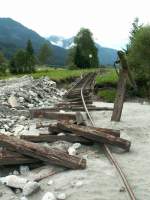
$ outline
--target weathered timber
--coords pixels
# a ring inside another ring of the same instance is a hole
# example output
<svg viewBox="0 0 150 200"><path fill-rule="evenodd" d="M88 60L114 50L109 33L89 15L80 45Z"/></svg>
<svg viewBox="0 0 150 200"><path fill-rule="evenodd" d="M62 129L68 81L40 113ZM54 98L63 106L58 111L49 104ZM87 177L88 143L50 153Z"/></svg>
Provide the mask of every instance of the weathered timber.
<svg viewBox="0 0 150 200"><path fill-rule="evenodd" d="M113 114L112 113L111 121L120 121L121 116L123 107L124 100L125 98L126 86L128 74L128 66L127 61L123 52L122 51L118 51L118 56L119 56L122 67L122 69L120 69L119 76L119 78L117 88L116 98L115 98Z"/></svg>
<svg viewBox="0 0 150 200"><path fill-rule="evenodd" d="M8 149L13 149L17 152L21 153L21 154L29 156L43 161L47 162L51 164L62 166L73 169L84 169L86 166L86 160L75 156L71 156L66 153L55 148L48 148L36 143L30 142L27 141L22 139L17 139L19 138L3 135L1 133L0 138L0 144Z"/></svg>
<svg viewBox="0 0 150 200"><path fill-rule="evenodd" d="M25 164L33 163L42 162L37 159L22 155L22 154L15 152L10 151L5 149L1 149L0 152L0 165L10 165Z"/></svg>
<svg viewBox="0 0 150 200"><path fill-rule="evenodd" d="M32 118L45 118L49 119L64 120L75 120L76 116L75 118L75 114L69 113L68 113L52 112L44 110L31 110L30 113Z"/></svg>
<svg viewBox="0 0 150 200"><path fill-rule="evenodd" d="M112 111L113 109L114 108L102 107L88 106L88 110L90 111L94 110L92 111ZM70 110L75 111L84 111L86 110L82 107L70 107Z"/></svg>
<svg viewBox="0 0 150 200"><path fill-rule="evenodd" d="M60 107L61 106L67 106L78 105L82 105L82 103L83 105L82 100L78 101L72 102L63 102L56 105ZM94 102L92 100L88 100L86 101L85 99L86 104L91 104Z"/></svg>
<svg viewBox="0 0 150 200"><path fill-rule="evenodd" d="M71 132L77 135L91 140L97 142L110 144L124 149L127 150L129 150L131 145L131 142L127 140L117 137L113 135L111 135L102 131L92 131L92 129L85 126L81 126L73 124L69 124L64 122L62 123L59 122L58 125L59 128L65 131L66 130Z"/></svg>
<svg viewBox="0 0 150 200"><path fill-rule="evenodd" d="M89 129L96 132L103 132L103 133L112 135L118 137L120 137L120 131L118 130L109 129L105 128L94 127L90 126L85 126ZM52 124L52 125L50 124L48 129L51 134L56 134L60 133L65 129L61 129L59 126L58 128L58 124ZM67 133L71 133L71 132L70 130L66 128L65 130ZM80 125L85 125L81 123L82 124L77 124Z"/></svg>
<svg viewBox="0 0 150 200"><path fill-rule="evenodd" d="M93 143L89 140L82 137L70 134L62 135L61 136L57 135L42 134L38 136L28 135L23 135L19 138L29 141L34 142L47 142L49 143L57 141L67 141L73 143L79 142L80 143L85 144L89 144L89 145Z"/></svg>

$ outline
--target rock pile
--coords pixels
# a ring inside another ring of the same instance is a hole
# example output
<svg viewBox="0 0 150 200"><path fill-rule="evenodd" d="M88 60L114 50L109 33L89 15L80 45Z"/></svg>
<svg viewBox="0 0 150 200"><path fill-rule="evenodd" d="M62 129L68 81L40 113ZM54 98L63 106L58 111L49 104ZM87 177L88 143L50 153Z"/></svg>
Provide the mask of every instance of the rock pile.
<svg viewBox="0 0 150 200"><path fill-rule="evenodd" d="M60 90L56 88L56 83L53 81L49 80L48 76L43 78L37 79L33 79L33 77L29 76L24 76L16 79L12 79L5 81L5 86L3 81L0 82L0 102L1 104L9 106L13 108L24 108L41 107L50 106L59 101L66 91L62 89Z"/></svg>
<svg viewBox="0 0 150 200"><path fill-rule="evenodd" d="M65 89L58 89L55 82L51 80L47 77L43 77L39 79L34 79L32 78L34 77L25 75L25 76L18 78L13 78L6 80L1 80L0 83L0 133L8 134L11 132L16 132L16 134L20 132L25 127L23 126L27 124L26 119L28 119L29 115L29 109L35 107L51 107L56 103L60 101L62 97L65 93Z"/></svg>

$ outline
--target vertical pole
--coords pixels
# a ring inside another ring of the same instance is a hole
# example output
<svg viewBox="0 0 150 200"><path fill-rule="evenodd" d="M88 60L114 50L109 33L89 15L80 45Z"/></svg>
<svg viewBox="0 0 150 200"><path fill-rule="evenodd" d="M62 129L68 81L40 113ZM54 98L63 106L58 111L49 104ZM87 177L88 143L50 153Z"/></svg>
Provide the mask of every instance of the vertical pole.
<svg viewBox="0 0 150 200"><path fill-rule="evenodd" d="M114 104L114 108L113 113L111 119L111 121L120 121L121 116L123 107L124 99L125 98L126 86L128 75L128 66L126 58L124 54L124 52L120 51L118 51L118 55L121 63L122 68L120 70L119 75L119 79L117 87L117 92Z"/></svg>

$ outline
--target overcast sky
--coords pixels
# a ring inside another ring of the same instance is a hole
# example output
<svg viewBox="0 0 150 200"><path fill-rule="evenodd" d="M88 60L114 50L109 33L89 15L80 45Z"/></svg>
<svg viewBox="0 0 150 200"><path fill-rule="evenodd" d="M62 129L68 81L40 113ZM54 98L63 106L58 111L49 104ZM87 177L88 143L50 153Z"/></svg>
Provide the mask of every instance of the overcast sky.
<svg viewBox="0 0 150 200"><path fill-rule="evenodd" d="M37 32L42 36L57 35L68 37L75 35L79 31L80 27L84 27L88 28L93 32L94 38L98 40L101 45L118 49L123 47L127 42L132 23L135 17L139 17L141 23L150 23L150 0L0 0L0 17L10 17Z"/></svg>

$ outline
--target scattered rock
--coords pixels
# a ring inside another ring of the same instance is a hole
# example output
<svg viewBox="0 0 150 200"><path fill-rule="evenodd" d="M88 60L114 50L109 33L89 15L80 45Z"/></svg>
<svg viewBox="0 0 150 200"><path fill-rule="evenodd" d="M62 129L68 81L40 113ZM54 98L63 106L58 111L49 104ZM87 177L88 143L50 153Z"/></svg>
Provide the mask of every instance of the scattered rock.
<svg viewBox="0 0 150 200"><path fill-rule="evenodd" d="M79 143L75 143L71 146L75 149L77 149L81 147L81 144Z"/></svg>
<svg viewBox="0 0 150 200"><path fill-rule="evenodd" d="M77 187L81 187L83 184L83 182L82 181L78 181L74 183L73 182L73 186Z"/></svg>
<svg viewBox="0 0 150 200"><path fill-rule="evenodd" d="M68 148L68 154L71 155L76 155L76 149L72 146Z"/></svg>
<svg viewBox="0 0 150 200"><path fill-rule="evenodd" d="M30 181L28 182L27 182L23 188L23 193L26 197L27 196L39 190L40 188L40 184L36 182Z"/></svg>
<svg viewBox="0 0 150 200"><path fill-rule="evenodd" d="M8 99L8 102L12 108L17 107L19 106L17 105L19 105L15 96L11 95Z"/></svg>
<svg viewBox="0 0 150 200"><path fill-rule="evenodd" d="M19 175L19 172L16 170L14 170L13 173L13 175Z"/></svg>
<svg viewBox="0 0 150 200"><path fill-rule="evenodd" d="M27 179L19 177L15 175L8 175L8 176L0 178L0 180L2 183L7 185L8 186L15 188L23 188L26 183L27 183Z"/></svg>
<svg viewBox="0 0 150 200"><path fill-rule="evenodd" d="M56 199L55 195L51 192L47 192L47 194L46 192L42 199L43 200L56 200Z"/></svg>
<svg viewBox="0 0 150 200"><path fill-rule="evenodd" d="M28 166L20 166L19 170L21 175L25 175L24 176L29 174L30 170Z"/></svg>
<svg viewBox="0 0 150 200"><path fill-rule="evenodd" d="M66 198L66 194L65 193L61 193L57 195L57 199L60 200L65 200Z"/></svg>
<svg viewBox="0 0 150 200"><path fill-rule="evenodd" d="M58 133L60 134L56 134L59 136L65 136L65 133Z"/></svg>
<svg viewBox="0 0 150 200"><path fill-rule="evenodd" d="M20 200L28 200L27 197L21 197Z"/></svg>
<svg viewBox="0 0 150 200"><path fill-rule="evenodd" d="M48 180L50 181L46 184L51 185L55 182L53 180Z"/></svg>

